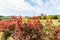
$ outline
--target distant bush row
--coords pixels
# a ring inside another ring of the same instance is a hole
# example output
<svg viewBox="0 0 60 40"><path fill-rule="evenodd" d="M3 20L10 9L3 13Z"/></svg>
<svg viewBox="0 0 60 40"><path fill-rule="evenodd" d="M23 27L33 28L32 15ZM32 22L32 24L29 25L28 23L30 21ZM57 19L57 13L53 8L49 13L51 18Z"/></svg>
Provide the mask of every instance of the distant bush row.
<svg viewBox="0 0 60 40"><path fill-rule="evenodd" d="M9 19L11 17L9 16L0 16L0 20L5 19Z"/></svg>
<svg viewBox="0 0 60 40"><path fill-rule="evenodd" d="M36 17L40 18L38 19L60 19L60 15L41 15ZM0 20L5 19L9 19L11 17L9 16L0 16ZM28 17L29 16L25 16L23 19ZM33 18L32 16L31 18Z"/></svg>
<svg viewBox="0 0 60 40"><path fill-rule="evenodd" d="M42 16L38 16L38 18L43 19L60 19L60 15L51 15L45 16L47 15L40 15Z"/></svg>

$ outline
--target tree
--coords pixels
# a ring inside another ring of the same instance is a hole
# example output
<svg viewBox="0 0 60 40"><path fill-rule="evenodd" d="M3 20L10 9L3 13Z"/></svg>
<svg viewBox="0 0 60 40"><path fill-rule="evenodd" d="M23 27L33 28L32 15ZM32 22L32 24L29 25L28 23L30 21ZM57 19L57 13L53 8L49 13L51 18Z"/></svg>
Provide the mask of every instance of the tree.
<svg viewBox="0 0 60 40"><path fill-rule="evenodd" d="M41 18L42 19L46 19L46 16L42 15Z"/></svg>
<svg viewBox="0 0 60 40"><path fill-rule="evenodd" d="M2 16L0 16L0 20L2 20Z"/></svg>
<svg viewBox="0 0 60 40"><path fill-rule="evenodd" d="M57 18L60 19L60 15L57 15Z"/></svg>
<svg viewBox="0 0 60 40"><path fill-rule="evenodd" d="M51 15L49 15L45 18L48 19L52 19L54 17Z"/></svg>
<svg viewBox="0 0 60 40"><path fill-rule="evenodd" d="M53 19L57 19L57 15L52 15L53 17Z"/></svg>

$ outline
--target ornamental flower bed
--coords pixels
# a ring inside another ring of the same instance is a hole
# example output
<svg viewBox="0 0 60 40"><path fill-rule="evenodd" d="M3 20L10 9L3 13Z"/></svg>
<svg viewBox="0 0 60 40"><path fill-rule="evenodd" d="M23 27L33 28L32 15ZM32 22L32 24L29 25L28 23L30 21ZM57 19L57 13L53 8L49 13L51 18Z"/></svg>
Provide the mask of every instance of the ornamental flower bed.
<svg viewBox="0 0 60 40"><path fill-rule="evenodd" d="M5 19L1 20L0 23L0 40L60 40L60 25L57 27L53 26L52 23L53 25L52 20L50 21L47 20L46 21L45 25L47 26L42 25L42 24L38 18L39 17L34 16L34 19L33 17L32 22L30 18L28 18L27 22L22 22L22 16L17 17L15 16L11 16L11 18L7 20ZM47 22L47 21L48 21L48 25Z"/></svg>

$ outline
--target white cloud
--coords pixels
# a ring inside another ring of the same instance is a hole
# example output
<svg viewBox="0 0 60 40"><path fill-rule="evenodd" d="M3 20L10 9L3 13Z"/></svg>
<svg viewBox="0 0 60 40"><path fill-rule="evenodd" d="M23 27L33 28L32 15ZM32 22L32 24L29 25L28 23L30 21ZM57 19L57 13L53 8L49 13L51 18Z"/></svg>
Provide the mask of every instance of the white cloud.
<svg viewBox="0 0 60 40"><path fill-rule="evenodd" d="M13 16L14 12L15 14L15 15L19 15L17 13L19 13L23 15L24 15L25 10L27 14L27 11L33 14L38 15L41 13L47 13L45 14L50 13L54 13L52 11L56 10L60 10L60 0L48 0L50 1L45 3L41 0L32 0L32 2L34 2L38 4L38 6L33 6L35 7L31 6L31 4L27 2L26 2L23 0L0 0L0 14L4 13L5 16L5 14L9 15L7 14L11 15L12 14ZM13 11L9 11L11 10L9 9L13 10L15 10ZM16 13L15 12L14 11L16 11ZM30 15L31 15L31 14L30 13Z"/></svg>
<svg viewBox="0 0 60 40"><path fill-rule="evenodd" d="M60 6L59 4L56 8L56 10L60 10Z"/></svg>

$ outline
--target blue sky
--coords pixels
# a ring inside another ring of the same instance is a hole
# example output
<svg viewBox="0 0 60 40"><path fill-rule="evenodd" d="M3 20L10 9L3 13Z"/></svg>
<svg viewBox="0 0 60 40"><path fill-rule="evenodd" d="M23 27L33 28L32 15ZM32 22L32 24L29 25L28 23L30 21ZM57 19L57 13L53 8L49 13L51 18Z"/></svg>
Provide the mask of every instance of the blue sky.
<svg viewBox="0 0 60 40"><path fill-rule="evenodd" d="M0 0L0 15L10 16L11 15L18 15L27 16L40 15L41 13L49 15L58 14L60 14L60 0Z"/></svg>

